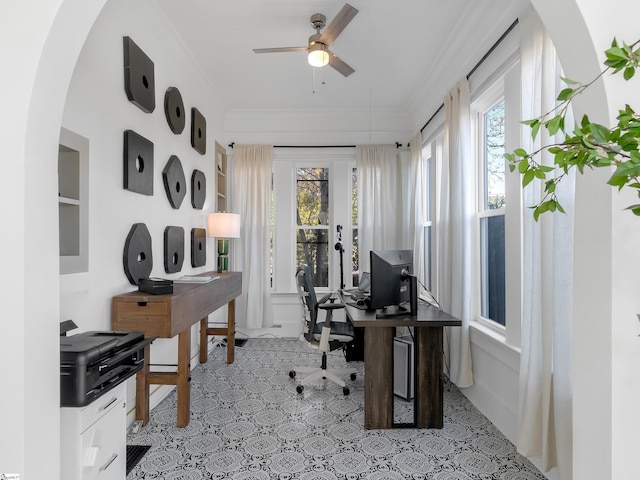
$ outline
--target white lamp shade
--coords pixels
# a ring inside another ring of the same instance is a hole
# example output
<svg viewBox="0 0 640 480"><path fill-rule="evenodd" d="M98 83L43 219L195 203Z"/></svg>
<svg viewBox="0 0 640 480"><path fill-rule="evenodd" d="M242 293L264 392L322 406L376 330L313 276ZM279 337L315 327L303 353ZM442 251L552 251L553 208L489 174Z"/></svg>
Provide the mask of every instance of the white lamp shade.
<svg viewBox="0 0 640 480"><path fill-rule="evenodd" d="M228 238L239 238L240 234L240 218L239 214L229 213L219 213L212 213L208 214L208 227L207 231L209 237Z"/></svg>
<svg viewBox="0 0 640 480"><path fill-rule="evenodd" d="M309 64L315 67L323 67L329 63L329 54L325 49L324 45L320 43L317 43L309 47L308 60Z"/></svg>

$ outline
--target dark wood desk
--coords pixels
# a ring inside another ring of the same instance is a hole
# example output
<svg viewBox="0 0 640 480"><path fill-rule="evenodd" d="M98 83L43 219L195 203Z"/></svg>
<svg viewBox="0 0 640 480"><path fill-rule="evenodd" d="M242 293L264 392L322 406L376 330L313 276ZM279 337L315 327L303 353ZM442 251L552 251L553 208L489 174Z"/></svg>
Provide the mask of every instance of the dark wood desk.
<svg viewBox="0 0 640 480"><path fill-rule="evenodd" d="M460 320L430 305L419 302L417 316L377 318L375 312L362 310L346 305L346 314L355 327L364 327L365 401L365 429L383 429L408 426L420 428L443 428L443 326L461 326ZM396 327L414 327L415 376L414 381L414 424L393 424L393 342Z"/></svg>
<svg viewBox="0 0 640 480"><path fill-rule="evenodd" d="M149 420L149 384L177 385L177 427L184 427L188 425L190 417L190 372L191 326L200 321L200 362L207 362L207 321L208 315L228 303L228 323L226 331L228 335L227 352L229 363L233 362L234 352L233 334L235 327L235 298L242 293L242 277L240 272L208 272L201 275L220 276L220 278L204 284L174 284L174 293L163 295L152 295L139 291L135 291L112 297L112 328L117 331L141 331L148 337L171 338L178 335L178 349L177 372L150 372L149 367L150 346L145 347L145 356L143 369L136 374L136 418L146 424Z"/></svg>

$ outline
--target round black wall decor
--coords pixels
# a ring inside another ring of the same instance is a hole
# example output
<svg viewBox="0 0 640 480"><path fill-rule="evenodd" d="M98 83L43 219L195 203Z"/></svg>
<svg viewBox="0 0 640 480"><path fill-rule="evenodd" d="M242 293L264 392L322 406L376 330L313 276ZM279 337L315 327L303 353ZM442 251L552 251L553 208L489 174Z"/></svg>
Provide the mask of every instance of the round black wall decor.
<svg viewBox="0 0 640 480"><path fill-rule="evenodd" d="M206 197L206 177L203 172L198 170L194 170L192 174L191 181L191 203L193 208L198 209L202 209L204 205Z"/></svg>
<svg viewBox="0 0 640 480"><path fill-rule="evenodd" d="M172 155L163 170L163 182L166 194L171 206L175 209L179 209L186 194L187 186L184 173L180 159L176 156Z"/></svg>
<svg viewBox="0 0 640 480"><path fill-rule="evenodd" d="M144 223L135 223L132 226L126 239L123 254L123 262L125 273L127 277L132 285L138 285L141 278L148 278L152 270L153 263L152 256L152 243L149 231Z"/></svg>
<svg viewBox="0 0 640 480"><path fill-rule="evenodd" d="M169 87L165 93L164 102L164 107L166 119L171 131L175 134L180 134L184 129L186 121L186 116L183 101L179 90L175 87Z"/></svg>

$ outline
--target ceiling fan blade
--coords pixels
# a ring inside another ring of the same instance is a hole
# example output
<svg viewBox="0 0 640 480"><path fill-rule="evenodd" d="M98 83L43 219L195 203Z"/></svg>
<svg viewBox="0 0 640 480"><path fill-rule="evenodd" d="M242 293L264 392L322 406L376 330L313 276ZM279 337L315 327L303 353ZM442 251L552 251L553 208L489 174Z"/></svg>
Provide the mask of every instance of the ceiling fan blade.
<svg viewBox="0 0 640 480"><path fill-rule="evenodd" d="M305 47L289 47L269 48L254 49L252 50L256 53L275 53L284 52L303 51L307 51L308 47L304 46Z"/></svg>
<svg viewBox="0 0 640 480"><path fill-rule="evenodd" d="M346 77L355 72L355 70L335 55L332 52L328 51L329 55L329 65L336 69L340 73Z"/></svg>
<svg viewBox="0 0 640 480"><path fill-rule="evenodd" d="M351 21L359 11L347 3L346 3L328 26L326 27L319 40L326 45L331 45Z"/></svg>

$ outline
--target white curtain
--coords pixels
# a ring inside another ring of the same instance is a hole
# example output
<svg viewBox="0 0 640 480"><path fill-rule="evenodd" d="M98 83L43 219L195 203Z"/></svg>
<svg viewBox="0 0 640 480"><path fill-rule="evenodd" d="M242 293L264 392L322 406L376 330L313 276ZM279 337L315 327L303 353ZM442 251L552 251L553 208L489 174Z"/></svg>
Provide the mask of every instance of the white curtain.
<svg viewBox="0 0 640 480"><path fill-rule="evenodd" d="M413 250L413 263L414 273L422 283L426 285L424 231L424 224L426 220L427 188L427 177L426 165L422 156L422 137L419 131L410 142L410 155L408 155L408 162L404 161L407 156L402 155L403 189L406 193L403 197L405 205L402 211L406 212L405 216L403 232L407 234L403 243Z"/></svg>
<svg viewBox="0 0 640 480"><path fill-rule="evenodd" d="M560 183L556 193L568 214L543 214L538 222L534 222L530 206L536 204L541 197L542 187L541 182L533 182L524 189L523 241L523 304L517 445L519 452L526 456L541 458L544 471L557 466L560 479L572 479L572 456L571 323L571 314L573 222L573 177ZM522 119L531 119L551 110L555 104L561 73L554 48L537 15L533 12L521 21ZM553 140L549 138L545 129L541 129L539 136L534 143L529 127L524 127L521 135L522 146L528 151L533 151ZM546 153L536 160L552 167L553 161L551 154Z"/></svg>
<svg viewBox="0 0 640 480"><path fill-rule="evenodd" d="M242 295L236 299L236 316L239 326L250 328L265 328L273 325L272 305L270 291L270 206L273 147L260 145L236 145L233 151L233 210L240 215L241 223L240 238L233 241L231 253L234 261L234 269L242 272Z"/></svg>
<svg viewBox="0 0 640 480"><path fill-rule="evenodd" d="M359 216L358 221L358 242L360 271L369 271L369 251L379 249L411 248L402 244L402 214L401 167L398 157L396 145L365 145L356 147Z"/></svg>
<svg viewBox="0 0 640 480"><path fill-rule="evenodd" d="M474 258L472 250L474 232L475 198L475 167L471 147L471 127L469 86L466 79L461 79L444 99L446 117L445 130L445 143L448 148L448 154L443 155L439 175L440 186L439 211L437 215L440 222L436 231L436 240L438 248L436 288L438 299L444 310L461 319L462 327L448 328L446 332L445 353L451 381L461 388L473 385L473 380L469 331Z"/></svg>

